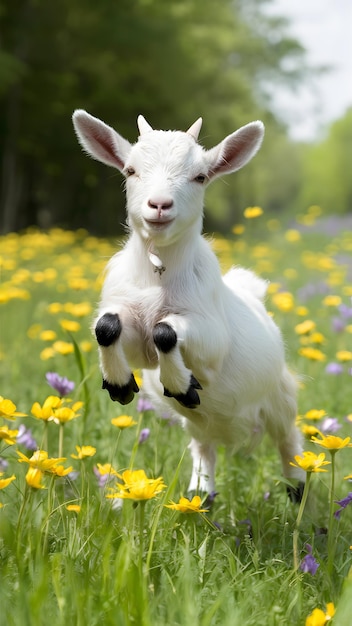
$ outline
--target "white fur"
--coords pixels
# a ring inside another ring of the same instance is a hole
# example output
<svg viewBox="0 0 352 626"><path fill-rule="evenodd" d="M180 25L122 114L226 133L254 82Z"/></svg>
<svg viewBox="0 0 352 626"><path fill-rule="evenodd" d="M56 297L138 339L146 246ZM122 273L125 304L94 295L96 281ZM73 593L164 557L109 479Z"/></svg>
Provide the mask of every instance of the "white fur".
<svg viewBox="0 0 352 626"><path fill-rule="evenodd" d="M137 121L141 135L133 146L107 125L79 109L72 117L78 138L84 149L93 157L117 168L126 175L127 217L130 234L126 245L109 262L97 320L106 312L119 314L122 326L120 338L108 347L100 347L101 367L104 379L114 385L127 385L133 368L143 368L145 390L158 410L182 417L192 437L193 472L189 488L212 492L215 488L215 447L223 443L236 449L257 444L266 429L279 448L285 477L304 480L304 472L289 465L295 454L301 454L300 438L295 425L296 410L296 383L286 366L281 333L263 305L267 284L248 270L234 268L222 278L217 260L207 240L201 236L205 186L216 177L239 169L252 158L260 146L264 132L262 122L253 122L228 136L212 150L206 151L197 142L201 119L194 123L187 133L176 131L154 131L141 115ZM166 322L177 332L177 345L167 353L157 350L153 340L154 325L161 321ZM199 390L200 406L185 409L176 399L163 396L164 388L175 394L186 394L190 383L192 373L203 388ZM150 259L151 252L165 269L162 273L157 272Z"/></svg>

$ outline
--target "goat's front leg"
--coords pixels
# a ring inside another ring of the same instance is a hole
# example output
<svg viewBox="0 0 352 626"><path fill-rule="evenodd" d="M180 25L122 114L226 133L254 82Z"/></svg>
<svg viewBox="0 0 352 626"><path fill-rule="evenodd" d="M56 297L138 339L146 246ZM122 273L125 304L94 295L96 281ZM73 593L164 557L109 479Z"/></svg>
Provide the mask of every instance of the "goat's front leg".
<svg viewBox="0 0 352 626"><path fill-rule="evenodd" d="M196 408L200 403L199 396L197 390L203 389L200 384L189 369L185 366L180 349L180 342L177 334L173 327L169 321L162 321L155 325L153 332L153 338L158 353L160 369L160 380L164 387L164 395L167 397L173 397L183 406L190 408Z"/></svg>
<svg viewBox="0 0 352 626"><path fill-rule="evenodd" d="M122 330L121 316L117 313L105 312L98 320L95 326L95 333L99 345L100 361L103 378L103 383L102 388L108 391L112 400L117 401L124 405L132 401L135 393L139 391L138 386L128 364L120 337Z"/></svg>

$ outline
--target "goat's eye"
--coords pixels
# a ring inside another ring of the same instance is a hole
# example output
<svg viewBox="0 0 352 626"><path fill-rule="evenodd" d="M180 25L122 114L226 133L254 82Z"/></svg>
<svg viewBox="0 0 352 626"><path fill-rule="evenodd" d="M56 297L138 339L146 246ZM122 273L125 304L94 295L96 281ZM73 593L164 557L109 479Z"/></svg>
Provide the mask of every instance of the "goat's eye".
<svg viewBox="0 0 352 626"><path fill-rule="evenodd" d="M131 176L135 174L135 172L134 168L130 166L131 167L126 168L125 173L127 177Z"/></svg>
<svg viewBox="0 0 352 626"><path fill-rule="evenodd" d="M200 174L194 178L194 181L199 183L202 184L205 182L207 177L205 175L201 174Z"/></svg>

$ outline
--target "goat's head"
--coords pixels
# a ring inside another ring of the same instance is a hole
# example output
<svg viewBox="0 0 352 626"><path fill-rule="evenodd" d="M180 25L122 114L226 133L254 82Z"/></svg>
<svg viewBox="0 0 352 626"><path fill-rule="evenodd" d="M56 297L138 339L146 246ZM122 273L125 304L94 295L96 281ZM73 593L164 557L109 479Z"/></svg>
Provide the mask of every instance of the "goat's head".
<svg viewBox="0 0 352 626"><path fill-rule="evenodd" d="M73 121L79 142L90 156L121 171L126 178L128 221L130 227L138 231L143 238L154 241L158 246L166 245L176 240L194 225L200 230L202 221L204 190L208 183L218 176L236 171L246 164L255 154L259 148L264 134L264 125L259 121L250 123L228 136L220 143L210 150L205 150L197 142L202 122L201 118L194 123L187 132L154 130L142 116L137 119L140 135L137 143L131 144L109 126L82 110L76 110L73 116Z"/></svg>

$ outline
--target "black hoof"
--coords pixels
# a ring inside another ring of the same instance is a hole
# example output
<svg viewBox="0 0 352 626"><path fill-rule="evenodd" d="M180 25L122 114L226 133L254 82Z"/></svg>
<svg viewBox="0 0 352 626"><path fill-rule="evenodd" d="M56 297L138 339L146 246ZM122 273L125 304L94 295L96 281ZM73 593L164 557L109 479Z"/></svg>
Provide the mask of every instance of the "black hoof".
<svg viewBox="0 0 352 626"><path fill-rule="evenodd" d="M139 388L132 373L129 382L125 385L121 386L109 383L103 379L102 389L108 390L110 397L112 401L116 401L123 405L130 403L134 399L134 394L138 392Z"/></svg>
<svg viewBox="0 0 352 626"><path fill-rule="evenodd" d="M168 397L172 397L176 399L180 404L186 408L193 409L200 405L200 399L198 394L196 390L198 389L201 390L202 388L200 384L197 380L193 375L191 375L190 386L185 394L179 394L171 392L165 388L164 391L164 396Z"/></svg>
<svg viewBox="0 0 352 626"><path fill-rule="evenodd" d="M287 488L287 492L288 496L292 503L300 503L302 499L304 487L304 483L303 482L299 482L297 486L298 487L288 486Z"/></svg>

